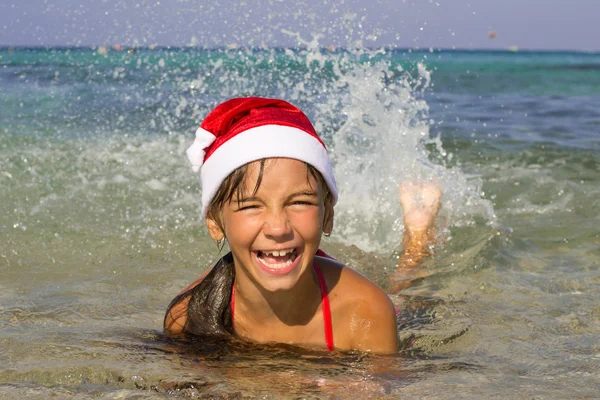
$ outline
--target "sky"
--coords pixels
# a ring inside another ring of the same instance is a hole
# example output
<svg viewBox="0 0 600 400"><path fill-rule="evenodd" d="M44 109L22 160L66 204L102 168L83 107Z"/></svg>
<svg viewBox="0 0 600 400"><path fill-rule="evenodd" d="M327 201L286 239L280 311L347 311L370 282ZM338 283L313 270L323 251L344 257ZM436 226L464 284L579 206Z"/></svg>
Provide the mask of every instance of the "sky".
<svg viewBox="0 0 600 400"><path fill-rule="evenodd" d="M515 46L520 49L600 51L600 0L293 0L81 0L0 0L0 46L92 46L120 44L124 46L199 46L206 47L229 46L286 46L311 45L343 47L362 46L372 47L387 46L415 48L503 49Z"/></svg>

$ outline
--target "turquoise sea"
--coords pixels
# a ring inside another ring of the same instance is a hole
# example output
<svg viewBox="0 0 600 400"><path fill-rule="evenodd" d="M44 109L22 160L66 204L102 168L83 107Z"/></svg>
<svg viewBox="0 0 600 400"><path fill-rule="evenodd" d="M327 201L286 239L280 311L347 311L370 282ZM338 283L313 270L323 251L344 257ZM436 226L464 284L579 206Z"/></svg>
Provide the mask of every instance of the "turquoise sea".
<svg viewBox="0 0 600 400"><path fill-rule="evenodd" d="M338 50L282 48L272 49L126 48L120 51L102 48L0 48L0 398L416 398L590 399L600 394L600 53L374 49ZM257 346L235 341L176 341L161 334L162 320L168 301L219 257L218 249L208 236L200 214L200 188L184 154L200 121L216 104L231 97L249 95L281 97L304 109L329 147L340 189L334 232L322 248L384 286L394 268L402 237L402 215L397 200L397 185L405 180L435 180L445 191L434 253L417 272L401 274L413 285L391 298L399 307L400 352L393 356L313 351L286 346Z"/></svg>

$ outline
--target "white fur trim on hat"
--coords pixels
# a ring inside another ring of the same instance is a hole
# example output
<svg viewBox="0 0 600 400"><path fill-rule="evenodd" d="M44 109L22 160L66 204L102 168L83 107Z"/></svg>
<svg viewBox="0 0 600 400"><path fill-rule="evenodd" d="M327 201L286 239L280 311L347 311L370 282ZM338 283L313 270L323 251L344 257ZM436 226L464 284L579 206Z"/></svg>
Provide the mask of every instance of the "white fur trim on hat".
<svg viewBox="0 0 600 400"><path fill-rule="evenodd" d="M237 168L250 162L265 158L281 157L297 159L313 166L321 173L333 195L334 205L337 200L337 189L331 165L325 147L317 138L298 128L279 125L263 125L241 132L224 143L209 156L201 169L200 181L202 188L202 212L205 217L207 208L225 178Z"/></svg>
<svg viewBox="0 0 600 400"><path fill-rule="evenodd" d="M205 152L204 150L212 144L216 138L213 134L200 127L196 130L196 134L194 142L186 151L188 159L192 165L193 172L199 172L203 164L204 160Z"/></svg>

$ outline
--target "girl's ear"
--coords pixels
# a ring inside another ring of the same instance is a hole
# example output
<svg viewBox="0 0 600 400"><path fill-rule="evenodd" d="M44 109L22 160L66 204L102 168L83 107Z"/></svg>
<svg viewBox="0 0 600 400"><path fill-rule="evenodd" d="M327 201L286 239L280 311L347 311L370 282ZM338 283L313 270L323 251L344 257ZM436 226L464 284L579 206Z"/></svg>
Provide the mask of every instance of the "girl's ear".
<svg viewBox="0 0 600 400"><path fill-rule="evenodd" d="M327 204L326 206L325 204L325 209L323 225L323 232L327 235L331 234L333 230L334 209L332 205L331 204Z"/></svg>
<svg viewBox="0 0 600 400"><path fill-rule="evenodd" d="M207 217L206 222L209 233L212 239L218 242L222 240L224 237L224 233L217 222L213 219Z"/></svg>

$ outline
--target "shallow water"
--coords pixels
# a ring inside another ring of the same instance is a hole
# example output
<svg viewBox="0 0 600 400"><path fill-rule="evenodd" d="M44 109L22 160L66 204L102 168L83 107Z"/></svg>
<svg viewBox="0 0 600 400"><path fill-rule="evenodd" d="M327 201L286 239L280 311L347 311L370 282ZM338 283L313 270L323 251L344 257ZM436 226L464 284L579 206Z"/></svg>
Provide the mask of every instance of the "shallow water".
<svg viewBox="0 0 600 400"><path fill-rule="evenodd" d="M600 391L600 228L600 55L572 53L424 52L349 53L294 50L211 51L188 49L139 50L134 54L112 52L105 57L90 49L0 49L0 398L161 398L173 396L304 398L455 398L458 392L462 398L595 398ZM235 342L195 342L164 337L161 333L163 313L170 299L219 256L199 217L199 187L183 155L198 122L216 103L234 95L282 96L303 107L324 137L334 160L342 200L336 208L336 230L322 248L384 286L400 249L402 222L395 186L405 179L435 179L445 189L436 252L421 268L431 275L416 279L412 286L392 298L403 311L399 318L400 353L393 356L330 353L277 346L256 346Z"/></svg>

